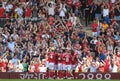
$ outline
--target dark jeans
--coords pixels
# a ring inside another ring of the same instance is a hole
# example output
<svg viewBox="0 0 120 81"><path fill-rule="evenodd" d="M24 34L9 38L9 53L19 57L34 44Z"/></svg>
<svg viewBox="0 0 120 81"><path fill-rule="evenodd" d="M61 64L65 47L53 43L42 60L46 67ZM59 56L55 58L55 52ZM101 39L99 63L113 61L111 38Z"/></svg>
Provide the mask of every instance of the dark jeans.
<svg viewBox="0 0 120 81"><path fill-rule="evenodd" d="M86 14L85 17L85 24L87 27L90 21L90 14Z"/></svg>

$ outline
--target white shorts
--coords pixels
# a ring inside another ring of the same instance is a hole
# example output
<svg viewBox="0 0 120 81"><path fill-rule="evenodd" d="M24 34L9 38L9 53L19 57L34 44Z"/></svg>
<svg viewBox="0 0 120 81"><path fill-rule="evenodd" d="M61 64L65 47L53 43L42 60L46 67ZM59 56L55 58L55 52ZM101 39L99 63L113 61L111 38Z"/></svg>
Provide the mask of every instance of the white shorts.
<svg viewBox="0 0 120 81"><path fill-rule="evenodd" d="M73 64L75 65L72 65L72 70L76 70L77 64Z"/></svg>
<svg viewBox="0 0 120 81"><path fill-rule="evenodd" d="M57 70L63 70L62 63L58 63Z"/></svg>
<svg viewBox="0 0 120 81"><path fill-rule="evenodd" d="M46 62L46 66L48 69L49 65L49 62L47 60Z"/></svg>
<svg viewBox="0 0 120 81"><path fill-rule="evenodd" d="M54 70L55 66L55 64L54 63L50 63L49 62L48 67L50 70Z"/></svg>
<svg viewBox="0 0 120 81"><path fill-rule="evenodd" d="M71 69L71 65L63 65L63 70L65 70L70 71Z"/></svg>
<svg viewBox="0 0 120 81"><path fill-rule="evenodd" d="M66 65L64 64L62 64L62 70L66 70Z"/></svg>

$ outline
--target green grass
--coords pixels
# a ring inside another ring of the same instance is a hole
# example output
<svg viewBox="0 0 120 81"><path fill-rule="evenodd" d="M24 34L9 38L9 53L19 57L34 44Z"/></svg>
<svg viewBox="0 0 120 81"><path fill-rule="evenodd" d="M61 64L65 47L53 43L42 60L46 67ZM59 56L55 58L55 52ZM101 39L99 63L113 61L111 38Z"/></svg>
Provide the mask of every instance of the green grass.
<svg viewBox="0 0 120 81"><path fill-rule="evenodd" d="M44 79L39 80L31 79L27 80L27 79L22 80L20 79L0 79L0 81L60 81L62 80L53 80L48 79L46 80L47 79L42 80ZM71 80L70 80L67 79L62 81L66 81L120 81L120 80L85 80L77 79Z"/></svg>

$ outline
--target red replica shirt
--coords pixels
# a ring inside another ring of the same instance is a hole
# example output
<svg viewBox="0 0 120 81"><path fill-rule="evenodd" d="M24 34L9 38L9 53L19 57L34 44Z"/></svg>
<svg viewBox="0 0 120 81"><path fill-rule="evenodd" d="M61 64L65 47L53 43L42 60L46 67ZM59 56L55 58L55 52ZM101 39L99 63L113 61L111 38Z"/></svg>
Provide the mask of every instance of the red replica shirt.
<svg viewBox="0 0 120 81"><path fill-rule="evenodd" d="M63 55L63 60L64 58L63 63L65 63L66 65L70 65L71 64L71 60L72 58L71 54L67 53L66 53L64 54Z"/></svg>
<svg viewBox="0 0 120 81"><path fill-rule="evenodd" d="M72 59L72 65L77 64L77 54L75 54L71 57Z"/></svg>
<svg viewBox="0 0 120 81"><path fill-rule="evenodd" d="M42 65L38 63L38 64L33 65L35 66L35 72L39 72L39 66Z"/></svg>
<svg viewBox="0 0 120 81"><path fill-rule="evenodd" d="M31 17L32 13L32 10L30 8L26 8L25 11L25 17Z"/></svg>
<svg viewBox="0 0 120 81"><path fill-rule="evenodd" d="M58 54L57 59L58 64L61 63L62 63L62 54Z"/></svg>
<svg viewBox="0 0 120 81"><path fill-rule="evenodd" d="M54 63L56 62L56 54L53 52L49 52L48 55L48 61Z"/></svg>
<svg viewBox="0 0 120 81"><path fill-rule="evenodd" d="M0 67L3 67L6 71L6 66L7 66L5 62L2 62L2 66Z"/></svg>
<svg viewBox="0 0 120 81"><path fill-rule="evenodd" d="M5 12L4 8L0 8L0 18L3 18L4 16L4 12Z"/></svg>
<svg viewBox="0 0 120 81"><path fill-rule="evenodd" d="M92 32L97 32L98 23L97 25L97 23L93 23L92 25L91 23Z"/></svg>
<svg viewBox="0 0 120 81"><path fill-rule="evenodd" d="M104 69L105 67L105 72L110 72L110 67L109 69L110 65L110 60L105 60L105 65Z"/></svg>

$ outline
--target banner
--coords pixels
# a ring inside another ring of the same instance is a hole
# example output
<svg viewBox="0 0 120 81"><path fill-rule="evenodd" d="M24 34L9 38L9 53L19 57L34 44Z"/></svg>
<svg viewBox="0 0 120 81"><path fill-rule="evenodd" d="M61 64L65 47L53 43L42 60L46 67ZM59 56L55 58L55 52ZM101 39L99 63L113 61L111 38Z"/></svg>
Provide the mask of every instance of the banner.
<svg viewBox="0 0 120 81"><path fill-rule="evenodd" d="M2 73L1 71L0 75L0 79L43 79L54 78L52 79L60 77L58 75L54 73L54 76L52 77L51 78L49 74L52 74L50 72L46 73L48 72L44 73L27 73L29 72L25 73L19 73L15 72L11 73L7 72ZM72 73L70 77L66 77L68 78L77 79L84 79L82 80L86 79L90 79L90 80L94 79L101 80L101 79L108 80L117 79L115 80L120 80L120 73L75 73L73 77Z"/></svg>

